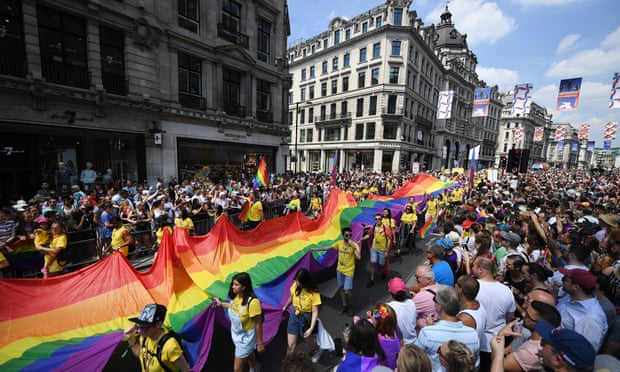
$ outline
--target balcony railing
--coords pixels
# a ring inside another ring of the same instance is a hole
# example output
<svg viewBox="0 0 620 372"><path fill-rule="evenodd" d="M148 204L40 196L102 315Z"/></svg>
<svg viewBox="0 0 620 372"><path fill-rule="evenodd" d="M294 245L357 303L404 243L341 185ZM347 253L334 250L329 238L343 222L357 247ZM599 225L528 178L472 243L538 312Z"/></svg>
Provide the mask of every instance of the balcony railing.
<svg viewBox="0 0 620 372"><path fill-rule="evenodd" d="M256 112L256 119L261 122L269 123L273 123L273 113L268 111L260 110L257 109Z"/></svg>
<svg viewBox="0 0 620 372"><path fill-rule="evenodd" d="M229 115L240 117L246 117L246 107L241 105L238 103L225 102L223 106L224 111Z"/></svg>
<svg viewBox="0 0 620 372"><path fill-rule="evenodd" d="M22 55L13 55L0 53L0 74L4 75L8 75L20 77L25 77L27 70L27 64L26 57Z"/></svg>
<svg viewBox="0 0 620 372"><path fill-rule="evenodd" d="M352 116L352 112L345 112L343 113L330 113L330 115L322 115L316 116L314 117L314 121L318 124L322 124L331 123L350 120Z"/></svg>
<svg viewBox="0 0 620 372"><path fill-rule="evenodd" d="M51 61L43 61L42 65L43 75L48 82L49 82L72 86L80 88L89 88L89 73L87 68Z"/></svg>
<svg viewBox="0 0 620 372"><path fill-rule="evenodd" d="M233 43L240 45L247 49L249 46L249 38L248 36L237 31L232 29L227 28L224 24L218 23L218 36Z"/></svg>
<svg viewBox="0 0 620 372"><path fill-rule="evenodd" d="M206 102L204 97L199 96L186 93L181 93L180 91L179 96L179 102L183 108L188 108L198 110L206 110Z"/></svg>
<svg viewBox="0 0 620 372"><path fill-rule="evenodd" d="M382 110L382 114L391 115L403 115L405 114L405 110L403 108L399 109L397 109L394 107L383 107Z"/></svg>
<svg viewBox="0 0 620 372"><path fill-rule="evenodd" d="M102 72L102 81L105 91L108 93L126 96L128 93L128 80L121 76L113 74Z"/></svg>
<svg viewBox="0 0 620 372"><path fill-rule="evenodd" d="M425 118L419 115L416 115L415 118L415 122L423 125L427 127L432 128L433 123L432 122L432 121Z"/></svg>

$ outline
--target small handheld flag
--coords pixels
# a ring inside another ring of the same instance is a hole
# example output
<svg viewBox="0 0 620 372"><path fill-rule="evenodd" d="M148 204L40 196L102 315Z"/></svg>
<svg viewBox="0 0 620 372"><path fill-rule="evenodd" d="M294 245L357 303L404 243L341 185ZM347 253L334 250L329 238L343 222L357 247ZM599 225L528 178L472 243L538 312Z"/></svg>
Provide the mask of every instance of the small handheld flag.
<svg viewBox="0 0 620 372"><path fill-rule="evenodd" d="M419 234L422 239L424 239L428 237L433 231L436 227L436 225L433 218L428 218L427 220L420 230Z"/></svg>
<svg viewBox="0 0 620 372"><path fill-rule="evenodd" d="M254 189L258 189L262 186L266 186L267 184L268 177L266 160L265 157L262 157L258 166L256 175L253 181L253 187Z"/></svg>

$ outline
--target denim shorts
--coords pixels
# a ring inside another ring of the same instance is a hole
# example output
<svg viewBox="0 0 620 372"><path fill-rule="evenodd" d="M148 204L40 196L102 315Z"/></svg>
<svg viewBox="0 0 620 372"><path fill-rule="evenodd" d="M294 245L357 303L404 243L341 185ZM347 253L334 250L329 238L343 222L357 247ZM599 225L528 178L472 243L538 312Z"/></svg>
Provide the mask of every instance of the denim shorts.
<svg viewBox="0 0 620 372"><path fill-rule="evenodd" d="M348 291L352 290L353 286L353 278L352 276L348 276L339 271L337 271L337 281L340 288L341 286L344 290Z"/></svg>
<svg viewBox="0 0 620 372"><path fill-rule="evenodd" d="M376 264L377 263L381 265L385 265L386 251L384 250L379 250L375 248L371 248L370 253L370 262L371 262Z"/></svg>
<svg viewBox="0 0 620 372"><path fill-rule="evenodd" d="M305 324L307 319L311 320L312 316L312 312L306 312L296 315L294 310L292 310L289 317L287 327L287 334L291 334L301 336L303 337Z"/></svg>

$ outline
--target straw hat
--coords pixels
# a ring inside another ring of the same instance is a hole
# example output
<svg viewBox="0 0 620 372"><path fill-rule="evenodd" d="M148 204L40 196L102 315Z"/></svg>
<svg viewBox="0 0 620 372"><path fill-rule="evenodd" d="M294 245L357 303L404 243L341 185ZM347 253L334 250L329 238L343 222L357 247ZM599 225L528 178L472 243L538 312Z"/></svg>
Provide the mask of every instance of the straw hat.
<svg viewBox="0 0 620 372"><path fill-rule="evenodd" d="M618 225L616 216L612 214L601 214L600 216L599 214L599 219L608 225L614 227Z"/></svg>

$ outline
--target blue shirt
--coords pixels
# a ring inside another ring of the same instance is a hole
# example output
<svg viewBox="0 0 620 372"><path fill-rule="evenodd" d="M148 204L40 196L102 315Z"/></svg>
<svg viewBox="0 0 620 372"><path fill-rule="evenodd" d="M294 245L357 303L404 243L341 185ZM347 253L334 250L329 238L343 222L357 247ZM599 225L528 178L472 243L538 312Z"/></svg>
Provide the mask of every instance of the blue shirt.
<svg viewBox="0 0 620 372"><path fill-rule="evenodd" d="M465 344L477 358L479 355L480 343L478 335L475 329L463 325L461 321L453 322L442 320L433 325L422 328L415 343L415 345L423 349L427 354L432 364L433 371L438 371L442 368L439 360L439 356L437 352L440 346L445 342L451 340L456 340Z"/></svg>
<svg viewBox="0 0 620 372"><path fill-rule="evenodd" d="M447 262L442 260L432 265L432 270L435 275L435 281L439 284L447 285L453 287L454 285L454 275L450 266Z"/></svg>

